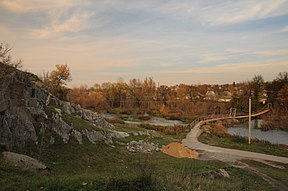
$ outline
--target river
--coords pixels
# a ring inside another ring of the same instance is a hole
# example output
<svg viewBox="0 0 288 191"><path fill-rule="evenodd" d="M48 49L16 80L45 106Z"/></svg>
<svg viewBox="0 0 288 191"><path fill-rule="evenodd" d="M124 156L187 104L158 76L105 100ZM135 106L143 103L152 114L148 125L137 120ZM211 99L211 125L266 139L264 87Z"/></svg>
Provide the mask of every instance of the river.
<svg viewBox="0 0 288 191"><path fill-rule="evenodd" d="M264 131L255 128L255 122L256 121L252 120L251 137L253 139L255 139L267 141L273 144L279 144L288 145L288 132L280 130L274 130ZM248 137L248 126L246 123L243 127L243 124L237 125L234 127L232 127L228 128L228 133L232 135L237 135L243 137ZM258 124L261 123L261 120L258 120Z"/></svg>
<svg viewBox="0 0 288 191"><path fill-rule="evenodd" d="M184 125L188 125L179 120L168 120L164 118L159 117L155 117L151 116L149 120L142 120L134 119L133 116L134 115L121 115L127 117L132 117L130 118L134 120L125 120L124 119L124 123L129 124L136 124L134 125L146 124L160 126L167 126ZM103 114L104 117L109 119L113 119L117 118L117 115L113 114L109 114L105 113L107 114Z"/></svg>

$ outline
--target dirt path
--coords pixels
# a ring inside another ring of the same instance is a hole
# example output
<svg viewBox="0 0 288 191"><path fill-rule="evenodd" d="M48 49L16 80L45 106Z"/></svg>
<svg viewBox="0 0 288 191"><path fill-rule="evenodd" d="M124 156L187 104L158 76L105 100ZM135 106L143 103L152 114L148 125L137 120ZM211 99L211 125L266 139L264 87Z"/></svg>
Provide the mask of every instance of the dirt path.
<svg viewBox="0 0 288 191"><path fill-rule="evenodd" d="M209 121L213 121L211 120L207 120L205 121L201 121L195 125L191 131L187 134L186 138L182 140L182 144L192 149L197 150L204 151L203 156L209 158L219 160L226 162L233 162L237 161L241 159L257 159L270 161L288 164L288 158L271 155L264 154L260 153L245 151L240 150L223 148L204 144L198 141L198 137L200 136L203 131L200 127L206 122Z"/></svg>
<svg viewBox="0 0 288 191"><path fill-rule="evenodd" d="M248 170L258 175L276 189L280 191L287 191L288 187L281 182L263 173L256 168L252 167L247 164L240 161L242 159L247 159L254 160L265 163L269 163L268 165L272 165L268 161L276 162L281 163L288 164L288 158L252 152L233 149L230 149L213 146L207 145L202 143L198 141L198 137L200 136L203 131L201 127L204 123L210 121L214 121L210 119L211 120L201 121L194 126L191 131L187 134L186 138L182 140L182 144L190 148L195 150L200 151L202 159L211 160L220 160L220 161L232 163L234 167L241 168ZM280 168L283 166L274 165L274 167Z"/></svg>
<svg viewBox="0 0 288 191"><path fill-rule="evenodd" d="M277 189L279 191L287 191L288 189L288 187L286 185L279 181L271 177L266 174L263 173L256 168L254 167L252 167L245 163L239 161L233 165L232 166L237 168L246 169L256 174L261 177L261 178L267 182L273 187Z"/></svg>

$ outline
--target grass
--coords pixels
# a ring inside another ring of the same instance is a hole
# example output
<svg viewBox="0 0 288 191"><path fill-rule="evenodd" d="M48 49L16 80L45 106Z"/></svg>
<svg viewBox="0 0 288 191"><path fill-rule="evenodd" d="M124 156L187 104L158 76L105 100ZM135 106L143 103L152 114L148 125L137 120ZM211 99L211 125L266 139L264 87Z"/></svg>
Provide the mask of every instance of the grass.
<svg viewBox="0 0 288 191"><path fill-rule="evenodd" d="M279 156L288 157L288 146L282 145L275 145L271 144L268 142L256 140L252 140L251 144L249 146L246 139L238 136L230 136L228 135L224 137L220 137L212 134L202 133L204 134L201 134L199 138L198 138L200 142L211 145L217 146L242 150L255 152Z"/></svg>
<svg viewBox="0 0 288 191"><path fill-rule="evenodd" d="M41 159L48 167L52 172L48 174L40 174L22 170L8 164L0 162L0 190L64 190L84 190L115 191L144 190L159 191L208 190L215 190L219 191L230 190L240 191L245 190L274 190L270 185L257 176L245 170L234 168L225 163L216 161L204 161L193 159L179 159L171 157L160 152L153 152L148 154L128 152L125 147L116 145L112 147L100 142L94 144L90 143L87 138L83 137L83 144L79 145L75 139L72 137L67 145L57 139L54 145L48 145L43 146L41 154ZM153 137L145 135L137 136L131 136L117 140L123 142L128 142L132 140L145 140L162 145L181 140L184 135L165 135L159 132L159 137ZM72 115L65 114L63 117L67 122L73 124L74 128L95 128L94 126L79 118ZM202 177L202 173L213 171L221 168L224 169L230 174L231 178L219 178L213 179ZM128 132L146 130L137 126L126 126L121 124L115 129ZM284 181L286 177L283 172L275 171L275 176ZM38 153L34 153L32 148L28 154L31 156L38 156ZM266 169L273 172L269 167ZM50 108L52 113L54 108Z"/></svg>
<svg viewBox="0 0 288 191"><path fill-rule="evenodd" d="M115 126L117 131L131 132L136 131L146 131L146 129L144 128L142 128L137 125L121 124L117 123L113 125Z"/></svg>
<svg viewBox="0 0 288 191"><path fill-rule="evenodd" d="M63 121L65 121L68 125L73 126L74 129L79 131L84 130L86 129L90 131L93 130L106 132L109 130L101 128L100 128L95 125L94 124L75 115L66 113L62 113L62 117Z"/></svg>
<svg viewBox="0 0 288 191"><path fill-rule="evenodd" d="M287 171L288 165L281 164L279 164L279 166L283 166L284 165L284 169L274 168L272 168L269 166L259 162L246 160L247 161L243 161L253 167L255 167L263 173L264 173L279 181L283 183L287 186L288 186L288 175Z"/></svg>
<svg viewBox="0 0 288 191"><path fill-rule="evenodd" d="M92 144L85 140L83 145L78 144L73 140L68 144L63 144L53 145L43 153L43 161L51 170L51 174L38 174L20 170L12 166L0 162L0 190L110 190L174 190L235 190L270 190L274 190L260 178L244 170L230 167L226 164L221 162L211 161L210 162L191 159L176 159L159 152L155 152L151 154L130 153L123 147L117 146L113 148L102 143ZM204 172L216 170L220 168L224 168L231 174L231 179L224 178L212 179L204 178L197 175Z"/></svg>

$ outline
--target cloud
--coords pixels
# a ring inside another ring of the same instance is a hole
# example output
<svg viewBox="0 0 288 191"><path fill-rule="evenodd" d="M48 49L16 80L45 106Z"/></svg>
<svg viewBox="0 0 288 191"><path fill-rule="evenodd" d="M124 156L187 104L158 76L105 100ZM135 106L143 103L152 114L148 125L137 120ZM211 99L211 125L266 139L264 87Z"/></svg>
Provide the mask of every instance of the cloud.
<svg viewBox="0 0 288 191"><path fill-rule="evenodd" d="M31 0L24 0L26 1L20 0L1 0L0 5L0 7L2 7L9 11L16 13L23 13L40 12L54 9L63 10L82 5L82 6L88 3L84 0L80 2L81 1L73 0L51 0L47 1Z"/></svg>
<svg viewBox="0 0 288 191"><path fill-rule="evenodd" d="M223 55L209 54L205 54L201 57L203 58L199 61L203 63L215 62L222 61L227 59L228 58Z"/></svg>
<svg viewBox="0 0 288 191"><path fill-rule="evenodd" d="M80 1L78 0L51 0L47 1L29 0L25 1L19 0L2 0L0 3L0 7L1 7L19 16L24 17L29 15L33 15L35 19L33 24L33 28L28 29L30 32L30 37L35 38L47 38L54 37L60 34L68 32L78 32L85 29L89 28L88 20L93 16L93 12L86 9L91 5L89 1L85 0Z"/></svg>
<svg viewBox="0 0 288 191"><path fill-rule="evenodd" d="M288 55L288 49L279 49L277 50L271 50L261 51L257 51L253 54L259 55L266 56L277 56L284 55Z"/></svg>
<svg viewBox="0 0 288 191"><path fill-rule="evenodd" d="M283 32L284 33L288 32L288 26L287 26L280 30L281 34Z"/></svg>
<svg viewBox="0 0 288 191"><path fill-rule="evenodd" d="M156 73L177 74L177 75L182 74L214 74L235 73L239 73L243 72L244 73L248 71L253 73L264 72L269 72L277 70L281 67L284 69L288 69L288 60L279 60L281 61L277 61L257 62L246 62L242 63L226 64L219 65L208 67L201 67L190 69L185 70L161 71L154 72Z"/></svg>
<svg viewBox="0 0 288 191"><path fill-rule="evenodd" d="M31 30L31 33L33 37L46 38L55 37L56 35L68 32L78 32L82 30L87 29L90 27L87 22L87 20L93 16L93 13L75 13L63 21L56 19L53 21L52 21L50 25L45 27L41 29L35 29Z"/></svg>
<svg viewBox="0 0 288 191"><path fill-rule="evenodd" d="M267 0L265 1L257 1L256 5L254 1L233 1L211 6L207 10L208 14L201 15L208 25L225 25L238 23L266 18L271 17L287 14L288 12L286 8L281 6L285 3L287 8L287 0L280 0L276 1L272 0Z"/></svg>

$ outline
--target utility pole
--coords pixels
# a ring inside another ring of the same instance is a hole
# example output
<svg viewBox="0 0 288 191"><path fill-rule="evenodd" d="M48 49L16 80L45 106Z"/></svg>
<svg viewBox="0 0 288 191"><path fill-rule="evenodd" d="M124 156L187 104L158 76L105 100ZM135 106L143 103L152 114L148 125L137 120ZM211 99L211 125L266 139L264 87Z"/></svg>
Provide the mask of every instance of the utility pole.
<svg viewBox="0 0 288 191"><path fill-rule="evenodd" d="M248 142L250 146L251 140L251 97L249 97L249 123L248 138Z"/></svg>

